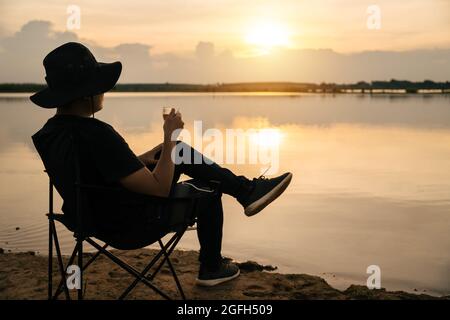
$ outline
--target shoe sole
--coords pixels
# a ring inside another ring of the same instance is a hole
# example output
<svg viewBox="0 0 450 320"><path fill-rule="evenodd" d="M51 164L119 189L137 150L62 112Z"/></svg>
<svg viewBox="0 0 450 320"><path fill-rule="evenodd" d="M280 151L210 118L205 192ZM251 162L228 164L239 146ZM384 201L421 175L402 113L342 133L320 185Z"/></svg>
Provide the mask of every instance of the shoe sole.
<svg viewBox="0 0 450 320"><path fill-rule="evenodd" d="M196 279L196 285L201 286L209 287L218 285L219 284L232 280L236 278L240 275L240 270L238 270L237 273L231 276L225 278L206 280Z"/></svg>
<svg viewBox="0 0 450 320"><path fill-rule="evenodd" d="M258 213L282 194L286 189L290 183L292 179L292 173L289 173L284 179L269 192L263 196L259 199L247 206L244 211L246 216L252 216Z"/></svg>

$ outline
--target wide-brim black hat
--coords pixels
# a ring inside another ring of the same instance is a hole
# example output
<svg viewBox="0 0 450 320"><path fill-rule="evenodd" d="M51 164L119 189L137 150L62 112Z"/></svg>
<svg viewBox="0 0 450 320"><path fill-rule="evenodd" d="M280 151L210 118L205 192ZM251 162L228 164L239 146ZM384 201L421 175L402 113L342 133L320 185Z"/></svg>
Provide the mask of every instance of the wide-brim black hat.
<svg viewBox="0 0 450 320"><path fill-rule="evenodd" d="M55 49L46 56L44 60L44 65L46 72L46 77L47 87L31 96L31 101L37 105L44 108L50 108L61 107L79 98L97 95L109 91L114 87L120 76L123 65L119 62L107 63L97 62L95 58L88 48L79 43L69 42Z"/></svg>

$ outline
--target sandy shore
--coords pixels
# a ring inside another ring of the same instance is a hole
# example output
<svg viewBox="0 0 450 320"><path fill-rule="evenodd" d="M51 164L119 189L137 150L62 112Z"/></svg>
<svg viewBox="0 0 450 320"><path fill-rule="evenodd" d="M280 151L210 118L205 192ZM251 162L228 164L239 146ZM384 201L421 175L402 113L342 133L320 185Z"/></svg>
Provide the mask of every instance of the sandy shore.
<svg viewBox="0 0 450 320"><path fill-rule="evenodd" d="M332 287L323 279L317 276L302 274L280 274L270 270L270 266L262 266L254 262L240 263L241 276L237 279L225 284L211 288L201 288L194 284L198 269L197 252L193 251L175 251L172 260L178 273L188 299L338 299L435 299L435 297L423 294L418 295L400 291L390 292L383 289L377 290L370 290L363 286L352 285L344 291L340 291ZM29 253L0 253L0 299L46 299L47 289L47 257L28 252ZM106 257L101 256L85 271L86 289L85 299L116 299L133 279L124 271L109 261ZM156 252L153 250L143 249L132 251L115 251L119 256L137 268L142 269ZM172 296L178 297L175 285L172 279L168 268L164 267L155 280L155 284ZM128 299L159 299L159 297L144 285L140 283L130 295ZM55 271L55 284L59 279Z"/></svg>

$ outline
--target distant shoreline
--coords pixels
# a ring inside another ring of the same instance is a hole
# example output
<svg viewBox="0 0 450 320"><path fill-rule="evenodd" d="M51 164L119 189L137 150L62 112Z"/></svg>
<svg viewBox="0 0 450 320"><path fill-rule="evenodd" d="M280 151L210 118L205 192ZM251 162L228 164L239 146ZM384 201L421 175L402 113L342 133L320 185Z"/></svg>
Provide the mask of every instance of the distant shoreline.
<svg viewBox="0 0 450 320"><path fill-rule="evenodd" d="M390 94L409 94L420 93L446 94L450 93L450 82L436 82L428 80L421 82L415 82L395 80L383 81L361 82L350 84L323 83L319 84L309 83L285 82L259 82L237 83L195 84L161 83L140 83L118 84L111 92L163 92L217 93L239 92L270 93L333 93L337 94L341 93ZM45 88L46 84L28 83L2 83L0 86L0 93L22 93L35 92Z"/></svg>

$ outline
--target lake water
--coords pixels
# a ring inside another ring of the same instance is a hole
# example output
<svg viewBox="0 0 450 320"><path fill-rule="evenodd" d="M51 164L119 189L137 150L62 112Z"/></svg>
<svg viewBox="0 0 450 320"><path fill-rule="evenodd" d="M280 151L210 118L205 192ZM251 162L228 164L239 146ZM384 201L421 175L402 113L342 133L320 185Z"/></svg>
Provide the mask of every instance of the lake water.
<svg viewBox="0 0 450 320"><path fill-rule="evenodd" d="M279 172L292 171L294 177L289 189L275 202L252 219L244 216L241 208L230 196L224 196L225 219L223 253L238 260L250 259L278 266L280 272L315 274L326 278L329 283L344 290L351 283L366 284L368 265L378 265L381 269L381 285L391 290L400 289L442 295L450 292L450 95L356 95L212 94L154 93L136 94L115 93L106 95L104 108L96 117L112 124L125 138L136 153L142 153L162 140L161 106L174 105L183 113L187 129L192 128L194 120L203 120L203 129L218 128L223 131L227 128L269 128L279 130L280 136L272 142L279 148ZM30 138L55 111L37 108L29 102L26 95L0 95L0 247L14 251L33 250L45 254L47 243L47 178ZM261 165L257 164L226 165L237 173L252 177L260 175ZM199 249L195 232L191 232L181 241L180 248ZM65 253L72 243L72 235L59 228ZM62 202L57 198L57 209Z"/></svg>

